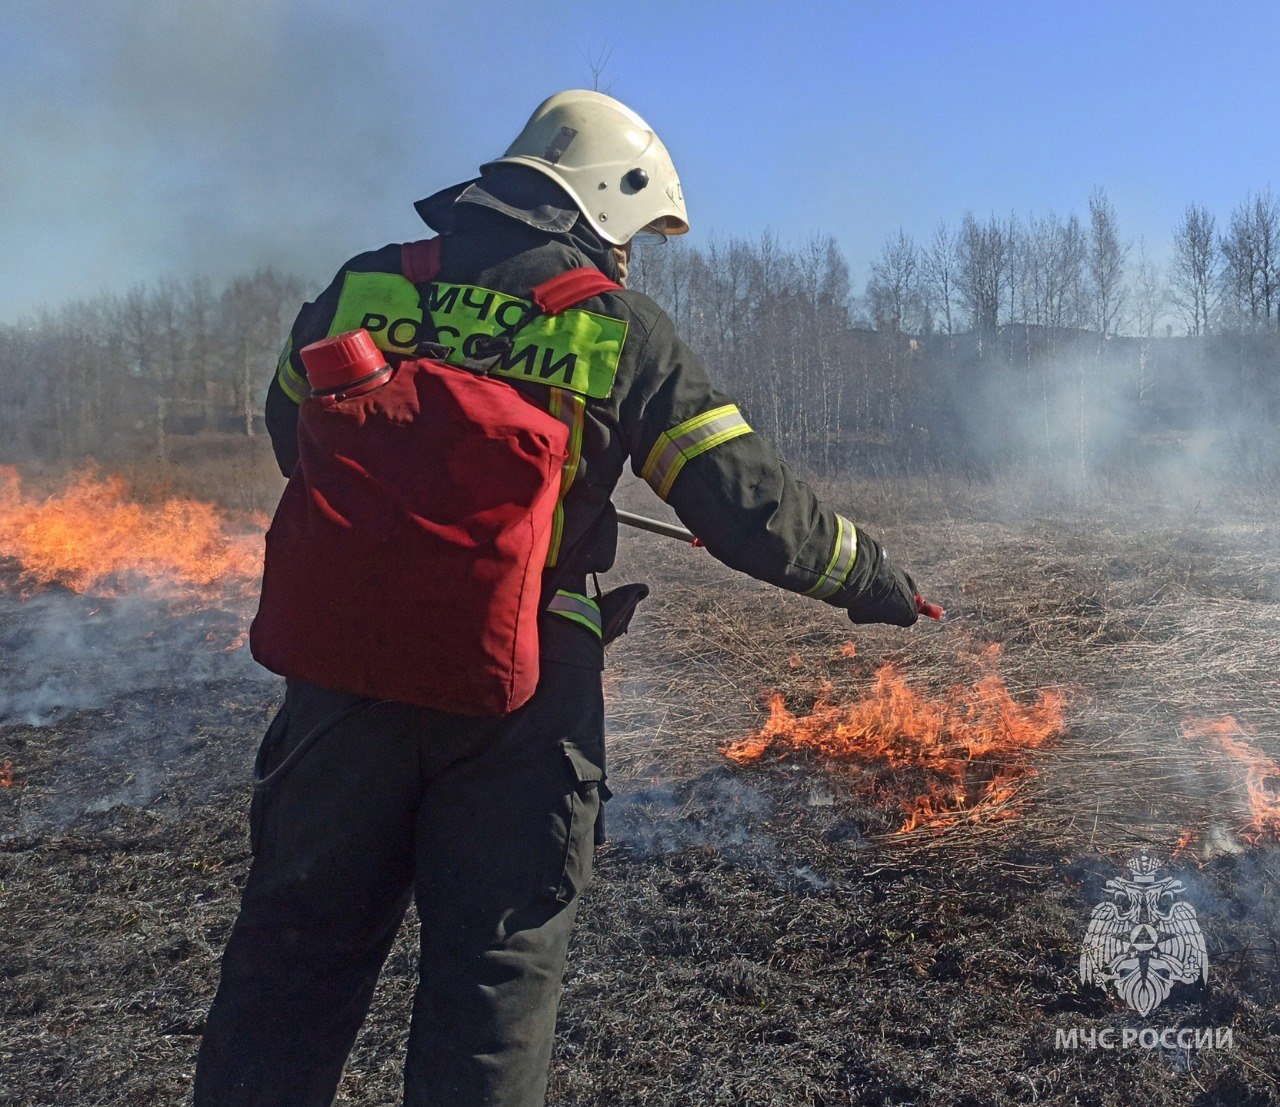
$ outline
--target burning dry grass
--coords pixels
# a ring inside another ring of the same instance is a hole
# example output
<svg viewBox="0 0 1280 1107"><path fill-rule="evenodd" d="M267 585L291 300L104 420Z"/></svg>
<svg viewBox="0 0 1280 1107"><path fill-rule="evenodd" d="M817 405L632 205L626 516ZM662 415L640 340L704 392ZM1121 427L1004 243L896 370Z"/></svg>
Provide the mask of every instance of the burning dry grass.
<svg viewBox="0 0 1280 1107"><path fill-rule="evenodd" d="M127 483L118 476L101 477L92 469L75 474L50 496L26 494L17 470L0 466L0 558L17 562L21 579L37 585L59 584L75 591L109 594L130 583L160 584L168 590L207 595L227 588L249 596L261 573L261 536L268 522L263 516L250 517L235 527L216 504L172 496L152 505L135 501Z"/></svg>
<svg viewBox="0 0 1280 1107"><path fill-rule="evenodd" d="M1016 816L1020 783L1034 771L1028 756L1062 732L1065 699L1060 692L1044 691L1027 707L1016 703L996 670L1000 647L992 646L983 651L981 662L987 672L971 686L958 686L936 699L910 686L896 666L886 663L875 672L866 693L850 704L829 703L827 692L804 717L791 713L779 693L770 697L768 720L756 735L728 744L724 755L739 765L750 765L769 755L779 759L799 754L856 780L864 791L902 805L905 820L898 832L905 834L923 826L939 832L961 821L995 822ZM851 652L842 646L842 658Z"/></svg>
<svg viewBox="0 0 1280 1107"><path fill-rule="evenodd" d="M1182 724L1182 735L1191 741L1207 743L1210 750L1217 749L1223 755L1215 760L1237 778L1243 775L1244 797L1247 802L1247 821L1241 829L1241 837L1253 844L1267 843L1273 845L1280 841L1280 763L1268 756L1258 745L1255 728L1245 728L1232 715L1216 719L1189 719Z"/></svg>
<svg viewBox="0 0 1280 1107"><path fill-rule="evenodd" d="M864 698L878 668L888 662L924 698L945 699L962 672L969 686L982 677L972 663L992 641L1001 645L1000 673L1014 701L1029 706L1045 689L1060 689L1068 696L1061 733L1028 759L1039 771L1021 778L1021 817L992 826L962 820L945 838L951 848L973 838L987 844L996 831L1047 844L1077 840L1084 848L1146 846L1171 851L1190 826L1197 840L1215 822L1242 836L1254 815L1240 803L1248 768L1220 746L1181 738L1183 720L1231 714L1256 733L1255 748L1270 757L1280 736L1280 571L1274 553L1279 527L1259 505L1213 516L1198 506L1135 508L1121 504L1051 517L946 518L881 527L895 553L953 616L942 626L922 622L908 634L888 628L858 629L857 665L838 652L851 630L836 617L818 619L809 603L745 583L678 548L645 551L641 572L656 561L677 582L649 605L647 631L658 646L626 641L617 656L647 676L641 696L626 696L615 717L628 742L619 767L646 779L670 766L696 772L712 767L686 735L706 732L731 741L760 731L757 704L768 704L767 688L782 694L789 711L802 719L816 703L856 704ZM718 693L699 692L709 671L725 683ZM646 674L661 670L662 684Z"/></svg>

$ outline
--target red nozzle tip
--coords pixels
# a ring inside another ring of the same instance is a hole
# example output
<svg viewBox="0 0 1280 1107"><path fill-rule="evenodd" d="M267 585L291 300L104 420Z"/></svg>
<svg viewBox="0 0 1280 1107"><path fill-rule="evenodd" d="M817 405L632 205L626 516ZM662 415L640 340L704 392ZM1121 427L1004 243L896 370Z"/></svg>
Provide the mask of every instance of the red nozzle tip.
<svg viewBox="0 0 1280 1107"><path fill-rule="evenodd" d="M916 595L915 598L916 609L917 613L931 619L938 620L942 620L945 616L945 611L941 606L927 602L921 595Z"/></svg>

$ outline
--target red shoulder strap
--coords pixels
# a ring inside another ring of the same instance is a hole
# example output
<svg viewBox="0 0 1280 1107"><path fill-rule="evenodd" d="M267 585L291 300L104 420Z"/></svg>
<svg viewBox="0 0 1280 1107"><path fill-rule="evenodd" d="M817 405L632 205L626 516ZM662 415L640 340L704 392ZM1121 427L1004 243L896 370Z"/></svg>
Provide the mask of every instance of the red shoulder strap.
<svg viewBox="0 0 1280 1107"><path fill-rule="evenodd" d="M551 315L556 315L589 299L604 292L618 290L621 286L594 267L582 267L559 274L532 289L532 298L542 312Z"/></svg>
<svg viewBox="0 0 1280 1107"><path fill-rule="evenodd" d="M434 280L440 270L440 251L441 241L439 237L435 237L401 245L401 263L403 276L414 284L423 284Z"/></svg>

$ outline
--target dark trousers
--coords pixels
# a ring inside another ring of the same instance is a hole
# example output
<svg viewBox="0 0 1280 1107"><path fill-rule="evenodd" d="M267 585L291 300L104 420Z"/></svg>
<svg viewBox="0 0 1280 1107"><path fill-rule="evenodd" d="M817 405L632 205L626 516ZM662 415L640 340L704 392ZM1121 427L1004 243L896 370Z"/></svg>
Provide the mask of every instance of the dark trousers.
<svg viewBox="0 0 1280 1107"><path fill-rule="evenodd" d="M356 702L351 697L292 681L259 755L259 775L273 771L308 734L323 733L276 782L256 793L250 819L254 858L197 1061L194 1107L320 1107L331 1103L378 977L412 895L421 920L421 958L406 1061L404 1103L414 1107L529 1106L542 1105L567 946L579 894L591 879L596 821L603 792L603 710L599 672L545 661L538 691L529 703L505 719L474 719L391 704L363 705L326 729L324 723Z"/></svg>

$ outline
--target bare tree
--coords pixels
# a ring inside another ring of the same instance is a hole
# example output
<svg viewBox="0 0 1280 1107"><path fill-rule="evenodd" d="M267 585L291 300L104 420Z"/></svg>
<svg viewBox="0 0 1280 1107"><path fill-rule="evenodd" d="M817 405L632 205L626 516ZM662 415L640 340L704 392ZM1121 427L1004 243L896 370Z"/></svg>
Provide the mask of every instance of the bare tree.
<svg viewBox="0 0 1280 1107"><path fill-rule="evenodd" d="M585 48L581 48L580 52L591 74L592 82L590 88L595 91L607 92L612 88L612 84L601 89L601 79L611 58L613 47L605 42L597 53L591 54Z"/></svg>
<svg viewBox="0 0 1280 1107"><path fill-rule="evenodd" d="M146 286L136 285L125 294L120 314L130 366L135 375L160 381L165 379L172 370L164 364L157 344L154 340L154 306Z"/></svg>
<svg viewBox="0 0 1280 1107"><path fill-rule="evenodd" d="M181 307L181 325L186 338L187 368L194 394L200 398L201 422L207 429L214 424L217 405L217 384L218 335L216 330L218 301L206 277L196 277L187 285Z"/></svg>
<svg viewBox="0 0 1280 1107"><path fill-rule="evenodd" d="M1004 224L1006 251L1005 302L1004 322L1011 325L1016 322L1025 320L1025 315L1019 310L1020 300L1025 300L1025 289L1024 285L1026 253L1025 244L1028 237L1026 229L1016 215L1011 214Z"/></svg>
<svg viewBox="0 0 1280 1107"><path fill-rule="evenodd" d="M1217 273L1216 220L1205 206L1192 203L1186 209L1174 236L1174 249L1170 274L1170 285L1174 301L1182 313L1189 333L1196 336L1208 333L1215 304L1215 288Z"/></svg>
<svg viewBox="0 0 1280 1107"><path fill-rule="evenodd" d="M870 408L872 400L863 389L845 390L850 371L849 338L851 326L849 267L832 237L814 237L795 249L785 246L771 232L754 239L716 239L702 249L676 243L637 252L633 286L658 301L667 310L682 337L704 358L713 378L731 392L757 430L812 466L827 470L839 462L847 393ZM891 384L876 380L888 392Z"/></svg>
<svg viewBox="0 0 1280 1107"><path fill-rule="evenodd" d="M1090 225L1087 258L1087 269L1094 325L1104 338L1119 328L1127 294L1124 282L1125 263L1132 245L1121 241L1115 212L1102 187L1095 187L1089 199Z"/></svg>
<svg viewBox="0 0 1280 1107"><path fill-rule="evenodd" d="M1058 248L1055 254L1055 282L1050 300L1051 325L1057 328L1064 328L1083 325L1086 306L1086 296L1084 288L1084 273L1087 251L1086 236L1078 216L1072 214L1061 227L1058 238Z"/></svg>
<svg viewBox="0 0 1280 1107"><path fill-rule="evenodd" d="M1133 321L1138 334L1143 340L1139 349L1137 380L1137 399L1140 407L1147 408L1151 405L1154 386L1151 352L1151 343L1157 324L1165 310L1167 294L1163 275L1159 266L1149 257L1144 240L1139 238L1136 261L1132 269L1131 287L1133 306Z"/></svg>
<svg viewBox="0 0 1280 1107"><path fill-rule="evenodd" d="M839 461L838 448L842 433L842 416L847 339L850 322L850 278L847 264L833 238L813 236L803 247L800 256L800 272L803 283L803 322L798 334L802 357L807 346L807 372L814 411L814 441L811 445L811 457L825 471L831 471Z"/></svg>
<svg viewBox="0 0 1280 1107"><path fill-rule="evenodd" d="M252 277L233 280L223 293L220 304L220 328L226 348L227 374L232 381L245 434L254 435L256 416L261 409L268 378L264 378L262 367L273 364L288 320L301 296L301 288L295 278L283 276L269 268L258 271Z"/></svg>
<svg viewBox="0 0 1280 1107"><path fill-rule="evenodd" d="M897 333L911 329L911 324L917 320L920 312L920 264L919 253L914 240L900 228L896 235L886 240L879 257L872 265L866 293L869 308L877 329Z"/></svg>
<svg viewBox="0 0 1280 1107"><path fill-rule="evenodd" d="M1154 334L1156 326L1165 308L1166 293L1164 279L1159 266L1149 257L1144 240L1139 239L1137 256L1132 275L1133 321L1139 336L1150 339Z"/></svg>
<svg viewBox="0 0 1280 1107"><path fill-rule="evenodd" d="M1269 328L1280 327L1280 202L1268 187L1255 198L1255 224L1259 246L1258 251L1259 281L1263 304L1265 325Z"/></svg>
<svg viewBox="0 0 1280 1107"><path fill-rule="evenodd" d="M956 298L957 265L956 261L957 237L944 222L940 222L935 229L929 244L921 253L921 277L929 312L937 312L945 332L950 338L954 333L953 310Z"/></svg>
<svg viewBox="0 0 1280 1107"><path fill-rule="evenodd" d="M1029 220L1023 248L1023 286L1026 290L1027 320L1053 330L1074 326L1080 322L1084 296L1084 269L1087 246L1078 217L1072 215L1065 222L1051 212L1046 216Z"/></svg>
<svg viewBox="0 0 1280 1107"><path fill-rule="evenodd" d="M1277 285L1280 275L1280 207L1268 189L1256 197L1250 196L1232 212L1226 233L1219 242L1223 261L1222 284L1224 308L1231 314L1233 324L1243 330L1257 331L1271 327L1276 306Z"/></svg>
<svg viewBox="0 0 1280 1107"><path fill-rule="evenodd" d="M1009 242L1006 228L993 216L984 224L979 224L970 212L965 214L960 231L958 253L958 289L973 326L980 334L991 335L996 331L1009 270Z"/></svg>
<svg viewBox="0 0 1280 1107"><path fill-rule="evenodd" d="M1031 215L1024 224L1019 224L1017 239L1013 246L1017 259L1014 269L1015 301L1017 306L1016 317L1017 322L1043 324L1043 275L1040 254L1041 242L1039 232L1039 221Z"/></svg>

